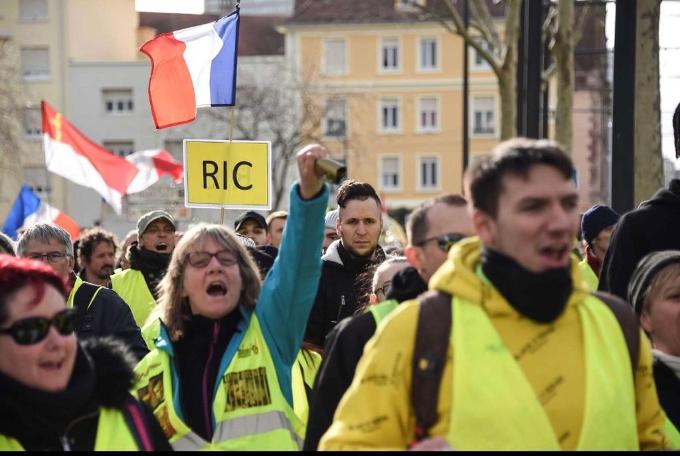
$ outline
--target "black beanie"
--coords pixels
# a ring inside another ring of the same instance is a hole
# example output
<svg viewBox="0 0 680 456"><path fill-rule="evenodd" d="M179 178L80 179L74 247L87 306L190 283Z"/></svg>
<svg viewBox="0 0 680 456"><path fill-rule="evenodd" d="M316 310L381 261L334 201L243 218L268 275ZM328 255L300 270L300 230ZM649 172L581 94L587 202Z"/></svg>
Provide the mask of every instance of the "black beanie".
<svg viewBox="0 0 680 456"><path fill-rule="evenodd" d="M643 308L645 293L651 282L657 273L670 264L680 263L680 251L671 250L653 252L647 255L639 262L631 278L628 288L628 301L634 308L639 317Z"/></svg>
<svg viewBox="0 0 680 456"><path fill-rule="evenodd" d="M599 235L600 232L606 228L616 224L621 216L611 208L604 205L594 205L583 214L581 221L581 225L582 237L588 244Z"/></svg>
<svg viewBox="0 0 680 456"><path fill-rule="evenodd" d="M427 283L422 278L415 268L411 267L407 267L394 275L392 282L386 295L386 299L395 299L400 303L407 300L414 299L421 294L427 291L428 287Z"/></svg>

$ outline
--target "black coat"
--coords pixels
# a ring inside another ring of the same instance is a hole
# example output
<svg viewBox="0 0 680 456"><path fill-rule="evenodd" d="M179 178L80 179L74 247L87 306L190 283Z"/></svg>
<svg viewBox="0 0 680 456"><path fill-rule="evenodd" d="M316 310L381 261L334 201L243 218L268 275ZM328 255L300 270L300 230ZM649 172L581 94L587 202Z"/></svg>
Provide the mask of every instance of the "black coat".
<svg viewBox="0 0 680 456"><path fill-rule="evenodd" d="M369 261L355 261L343 248L339 239L331 244L323 257L322 267L317 294L308 321L305 340L317 347L323 347L326 336L338 322L347 317L354 315L360 304L360 299L368 299L373 268L385 259L385 254L379 245Z"/></svg>
<svg viewBox="0 0 680 456"><path fill-rule="evenodd" d="M655 383L660 404L671 422L673 423L676 428L680 429L680 381L671 369L665 365L661 360L655 359L653 369Z"/></svg>
<svg viewBox="0 0 680 456"><path fill-rule="evenodd" d="M680 179L673 179L669 185L668 189L661 189L648 201L643 202L637 209L627 213L621 217L613 233L607 253L604 260L600 276L599 290L607 291L620 297L626 299L629 282L638 263L648 253L664 250L680 250Z"/></svg>

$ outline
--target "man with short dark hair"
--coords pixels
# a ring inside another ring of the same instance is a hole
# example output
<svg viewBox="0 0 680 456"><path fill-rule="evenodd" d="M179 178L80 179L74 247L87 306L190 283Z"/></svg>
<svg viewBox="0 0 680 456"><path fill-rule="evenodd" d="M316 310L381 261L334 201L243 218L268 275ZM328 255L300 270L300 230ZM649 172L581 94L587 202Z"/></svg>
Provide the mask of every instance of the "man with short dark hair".
<svg viewBox="0 0 680 456"><path fill-rule="evenodd" d="M322 272L316 299L309 318L305 340L319 348L323 347L326 335L341 319L354 314L359 304L358 300L368 294L367 284L356 283L359 275L383 261L386 255L377 243L382 229L381 204L380 199L370 184L353 180L346 180L337 191L338 217L335 229L341 237L329 246L323 258Z"/></svg>
<svg viewBox="0 0 680 456"><path fill-rule="evenodd" d="M40 223L30 226L22 233L17 245L17 255L46 262L71 288L67 302L67 306L76 308L79 315L77 333L79 338L111 336L117 338L128 346L139 361L148 352L139 328L135 322L129 307L116 293L104 287L86 282L73 273L74 254L73 247L69 234L62 228L54 225Z"/></svg>
<svg viewBox="0 0 680 456"><path fill-rule="evenodd" d="M79 274L84 281L96 284L101 286L108 287L110 283L110 277L114 271L117 243L114 234L99 228L94 228L82 232L78 240L78 254L80 269Z"/></svg>
<svg viewBox="0 0 680 456"><path fill-rule="evenodd" d="M288 214L287 211L275 211L267 216L266 222L268 234L268 243L274 247L278 249L280 244Z"/></svg>
<svg viewBox="0 0 680 456"><path fill-rule="evenodd" d="M472 223L478 236L460 241L429 281L430 292L412 302L403 303L380 326L364 352L351 385L337 409L333 423L320 442L321 450L373 449L540 450L664 449L664 414L659 405L652 378L651 347L628 304L612 296L590 294L582 283L576 259L570 255L578 225L578 194L572 177L573 163L557 143L520 138L499 144L491 156L479 159L465 174L472 202Z"/></svg>
<svg viewBox="0 0 680 456"><path fill-rule="evenodd" d="M234 228L237 233L250 238L255 242L256 246L263 246L268 244L268 226L264 217L260 214L254 211L248 211L241 214L236 220L234 224Z"/></svg>

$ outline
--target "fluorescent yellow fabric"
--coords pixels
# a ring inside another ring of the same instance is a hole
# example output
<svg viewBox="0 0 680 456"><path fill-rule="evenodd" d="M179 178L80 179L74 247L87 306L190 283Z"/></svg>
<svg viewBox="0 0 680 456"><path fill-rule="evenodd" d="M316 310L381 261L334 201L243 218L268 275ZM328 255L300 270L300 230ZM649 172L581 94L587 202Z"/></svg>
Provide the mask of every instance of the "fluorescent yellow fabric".
<svg viewBox="0 0 680 456"><path fill-rule="evenodd" d="M680 433L670 420L670 419L666 418L664 425L664 432L668 441L668 448L675 449L680 449Z"/></svg>
<svg viewBox="0 0 680 456"><path fill-rule="evenodd" d="M141 329L142 336L150 352L155 348L155 343L156 339L160 336L160 330L161 324L160 319L156 318L157 319L149 319L145 325Z"/></svg>
<svg viewBox="0 0 680 456"><path fill-rule="evenodd" d="M397 308L398 304L397 300L387 300L369 307L367 311L371 313L374 318L375 323L377 328L380 322L386 318L389 314Z"/></svg>
<svg viewBox="0 0 680 456"><path fill-rule="evenodd" d="M292 382L293 404L295 413L306 428L308 419L309 407L305 385L310 391L313 387L314 381L322 360L321 355L313 351L302 348L300 351L292 368L292 374L291 378Z"/></svg>
<svg viewBox="0 0 680 456"><path fill-rule="evenodd" d="M151 292L148 287L141 271L131 269L127 269L111 276L112 289L127 303L131 310L136 323L140 328L143 327L152 309L156 306L156 302Z"/></svg>
<svg viewBox="0 0 680 456"><path fill-rule="evenodd" d="M121 411L116 409L104 408L100 408L94 451L137 451L139 448L132 433L129 428ZM14 439L0 435L0 451L10 450L15 451L24 451L23 447Z"/></svg>
<svg viewBox="0 0 680 456"><path fill-rule="evenodd" d="M198 450L209 449L232 450L297 450L301 447L303 426L286 400L280 389L273 360L259 326L256 315L254 313L236 354L219 380L212 404L212 409L215 425L212 441L208 442L193 432L181 419L174 400L178 393L173 387L173 368L170 354L158 346L141 361L135 369L138 380L134 388L139 398L151 407L174 450Z"/></svg>
<svg viewBox="0 0 680 456"><path fill-rule="evenodd" d="M84 281L77 275L75 281L67 300L67 307L72 308L74 304L74 298L77 291L82 285ZM88 308L92 303L101 289L103 287L99 287L92 296L88 304Z"/></svg>
<svg viewBox="0 0 680 456"><path fill-rule="evenodd" d="M542 405L562 449L575 449L578 445L584 418L585 378L582 332L578 310L589 295L582 284L575 260L572 267L575 289L562 315L550 325L541 325L521 316L504 300L493 286L484 282L475 272L480 260L480 245L477 238L458 242L449 253L449 258L430 281L430 289L439 289L467 301L480 304L505 345L513 355ZM413 349L419 308L417 301L403 303L383 321L375 336L367 344L352 384L340 403L333 424L320 442L320 449L405 449L413 440L415 421L410 403ZM635 375L636 425L640 449L662 449L665 443L662 428L665 416L659 405L653 380L651 348L647 339L641 331L640 355ZM454 394L454 351L450 344L445 365L437 409L440 420L432 428L431 435L444 437L448 434ZM607 338L607 348L613 343L603 327L602 337ZM616 408L621 404L618 399L611 407Z"/></svg>
<svg viewBox="0 0 680 456"><path fill-rule="evenodd" d="M597 276L589 264L588 264L586 258L578 263L578 266L581 272L582 279L584 280L587 285L589 290L594 291L598 290L599 280Z"/></svg>

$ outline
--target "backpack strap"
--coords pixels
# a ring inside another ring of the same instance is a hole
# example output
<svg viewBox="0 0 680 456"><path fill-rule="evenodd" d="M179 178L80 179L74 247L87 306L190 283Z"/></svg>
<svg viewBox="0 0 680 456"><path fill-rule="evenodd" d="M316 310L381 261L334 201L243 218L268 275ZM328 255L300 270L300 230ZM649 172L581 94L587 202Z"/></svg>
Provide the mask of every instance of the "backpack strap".
<svg viewBox="0 0 680 456"><path fill-rule="evenodd" d="M95 296L102 287L88 282L83 282L74 295L73 304L77 312L77 328L80 329L87 311Z"/></svg>
<svg viewBox="0 0 680 456"><path fill-rule="evenodd" d="M416 418L416 428L415 443L428 437L429 431L438 419L437 406L442 375L446 360L452 324L451 295L440 291L431 291L421 295L413 360L413 370L411 393L411 402Z"/></svg>
<svg viewBox="0 0 680 456"><path fill-rule="evenodd" d="M627 347L630 358L633 377L635 377L635 373L638 365L640 345L640 331L638 319L631 306L627 302L612 294L598 291L592 294L606 304L615 316L621 328Z"/></svg>

